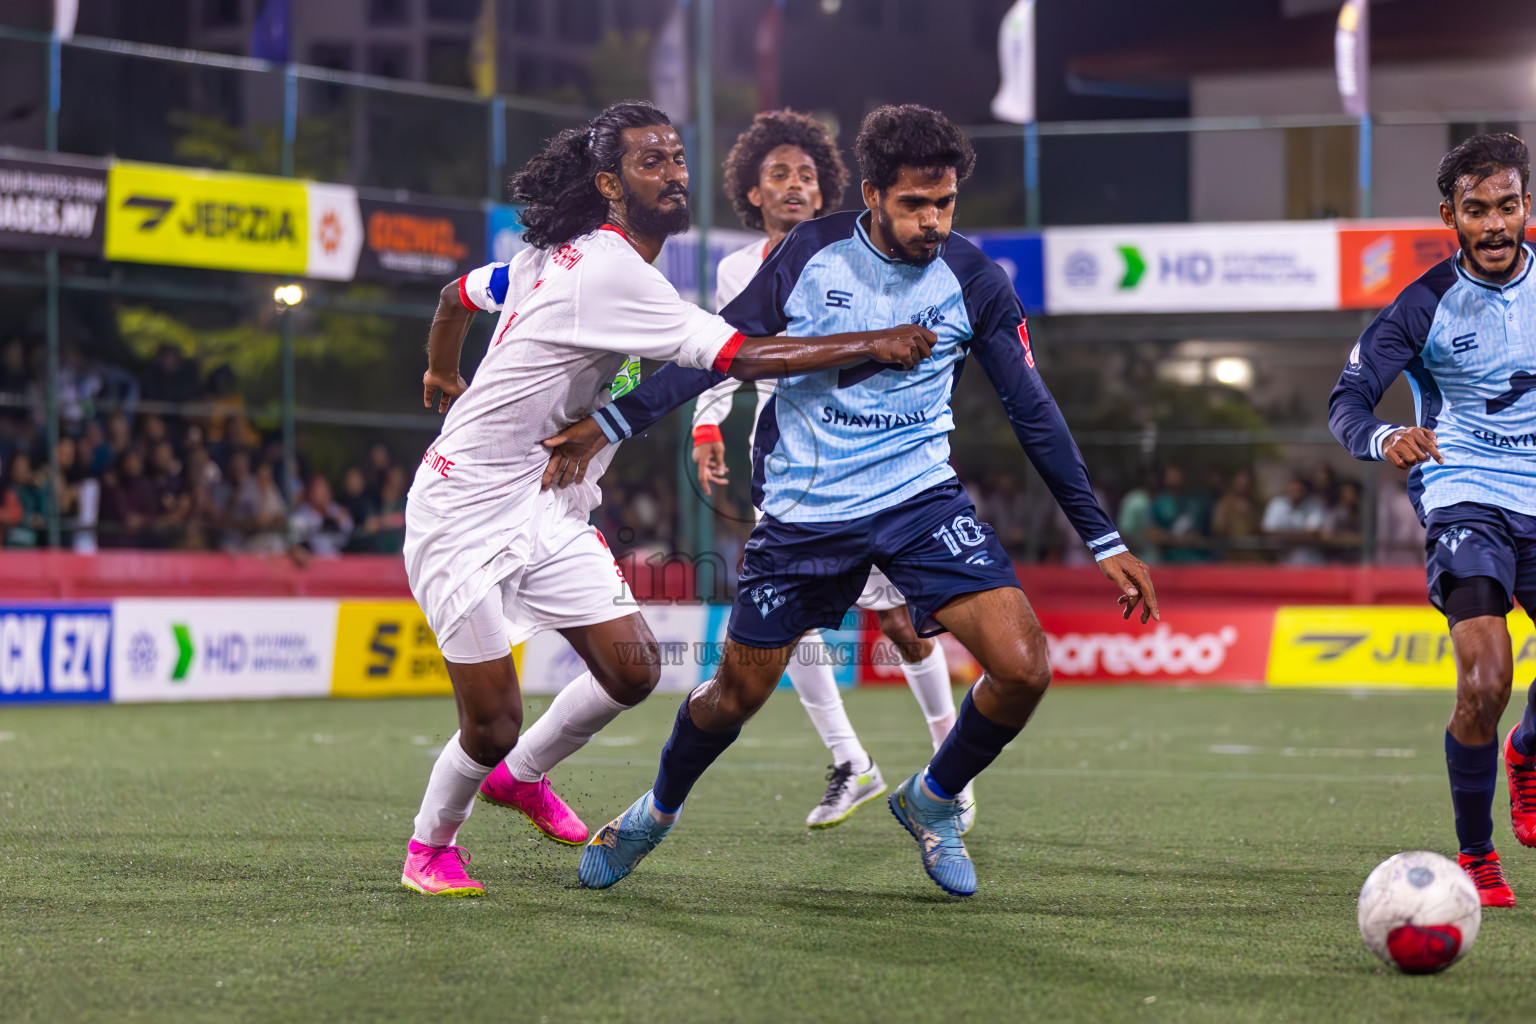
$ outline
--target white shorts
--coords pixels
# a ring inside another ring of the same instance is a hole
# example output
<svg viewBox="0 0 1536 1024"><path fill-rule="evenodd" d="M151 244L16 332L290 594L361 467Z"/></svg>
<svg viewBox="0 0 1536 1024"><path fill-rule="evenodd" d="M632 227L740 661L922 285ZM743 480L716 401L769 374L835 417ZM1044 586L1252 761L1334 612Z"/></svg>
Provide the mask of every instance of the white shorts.
<svg viewBox="0 0 1536 1024"><path fill-rule="evenodd" d="M871 566L865 586L856 603L857 608L873 611L885 611L905 606L906 600L904 596L881 570L875 566Z"/></svg>
<svg viewBox="0 0 1536 1024"><path fill-rule="evenodd" d="M542 631L597 624L633 614L638 608L620 569L599 530L573 517L561 516L539 533L529 562L495 584L447 637L438 637L440 649L447 661L463 664L479 663L507 656L511 647ZM483 585L477 580L468 585Z"/></svg>

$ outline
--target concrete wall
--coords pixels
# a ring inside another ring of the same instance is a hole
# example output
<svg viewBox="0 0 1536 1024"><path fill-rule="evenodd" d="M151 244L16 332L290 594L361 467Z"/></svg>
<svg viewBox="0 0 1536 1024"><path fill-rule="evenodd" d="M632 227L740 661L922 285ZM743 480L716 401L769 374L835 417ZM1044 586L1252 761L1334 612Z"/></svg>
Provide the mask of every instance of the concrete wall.
<svg viewBox="0 0 1536 1024"><path fill-rule="evenodd" d="M1197 133L1191 137L1190 216L1195 220L1243 220L1280 219L1286 216L1286 133L1282 130ZM1372 106L1377 111L1446 115L1446 121L1472 120L1464 115L1536 109L1536 59L1482 64L1444 64L1379 68L1372 77ZM1294 114L1333 115L1341 112L1332 69L1202 76L1191 81L1191 116L1278 115ZM1374 215L1381 217L1420 217L1433 215L1439 199L1433 184L1435 167L1450 143L1446 124L1376 126L1374 142ZM1536 117L1520 124L1524 138L1536 137Z"/></svg>

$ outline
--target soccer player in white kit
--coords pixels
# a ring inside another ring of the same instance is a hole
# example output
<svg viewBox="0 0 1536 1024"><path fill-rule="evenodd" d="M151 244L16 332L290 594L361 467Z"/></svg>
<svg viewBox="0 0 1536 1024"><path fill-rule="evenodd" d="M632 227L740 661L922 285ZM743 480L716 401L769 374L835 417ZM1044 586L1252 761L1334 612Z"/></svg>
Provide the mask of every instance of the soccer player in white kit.
<svg viewBox="0 0 1536 1024"><path fill-rule="evenodd" d="M601 497L595 482L612 457L575 471L569 489L540 491L549 453L540 441L611 401L610 385L631 354L751 377L857 364L871 358L910 367L929 354L933 335L912 325L818 339L744 338L723 320L685 301L652 265L666 237L688 228L688 175L683 147L667 116L649 103L627 102L609 107L586 125L558 134L512 181L512 198L520 203L528 248L510 263L485 266L444 288L429 338L423 402L448 412L441 433L424 455L408 497L404 554L409 581L445 656L457 703L460 729L447 741L431 772L402 873L402 885L428 895L477 896L485 889L464 871L469 856L453 842L478 793L523 811L548 835L579 844L587 830L550 788L544 773L577 750L612 719L650 694L660 674L656 643L603 539L587 519ZM569 683L519 743L523 707L509 647L547 628L561 631L589 670ZM462 340L476 309L500 313L492 340L470 386L457 373Z"/></svg>
<svg viewBox="0 0 1536 1024"><path fill-rule="evenodd" d="M716 309L720 309L742 292L769 254L795 225L839 208L848 173L835 143L814 116L786 109L758 114L751 126L739 136L724 162L724 188L745 228L766 232L766 240L753 242L723 258L717 269ZM827 829L848 819L857 808L887 791L878 766L863 746L848 717L832 668L827 644L819 632L810 632L801 640L787 671L796 693L832 757L824 796L806 818L810 829ZM875 612L881 629L901 657L901 668L928 725L935 752L955 722L956 710L945 653L936 640L918 637L908 614L905 597L878 567L873 567L856 607ZM692 422L693 456L703 491L729 482L720 426L728 416L741 381L732 377L698 396ZM960 795L963 804L962 835L975 821L975 801L970 783ZM772 379L757 381L757 414L775 389Z"/></svg>

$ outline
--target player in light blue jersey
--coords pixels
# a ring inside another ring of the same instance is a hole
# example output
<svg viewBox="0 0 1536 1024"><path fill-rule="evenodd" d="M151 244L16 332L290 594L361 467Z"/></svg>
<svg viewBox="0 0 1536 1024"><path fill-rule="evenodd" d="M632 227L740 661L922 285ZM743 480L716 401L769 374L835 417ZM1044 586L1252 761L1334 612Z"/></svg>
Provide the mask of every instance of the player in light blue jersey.
<svg viewBox="0 0 1536 1024"><path fill-rule="evenodd" d="M602 889L620 880L668 834L691 787L774 690L798 641L810 629L835 627L862 591L871 566L879 566L906 598L911 620L923 637L950 630L985 669L927 768L904 781L890 797L891 811L918 842L926 873L948 893L964 896L976 891L976 872L960 836L960 791L1021 732L1051 681L1045 636L994 533L979 517L949 464L952 388L968 355L980 363L1002 400L1019 440L1107 576L1118 586L1126 618L1141 604L1143 623L1158 610L1148 571L1126 548L1094 494L1079 451L1035 367L1024 316L1007 274L951 228L960 183L974 167L974 154L963 134L936 110L907 106L879 108L866 117L856 143L866 212L833 214L795 226L721 315L746 333L813 335L877 325L921 323L937 336L931 355L909 371L877 363L785 377L762 411L755 436L753 499L764 514L748 542L721 669L682 703L653 788L597 834L584 852L578 874L583 885ZM555 450L544 480L558 484L582 474L584 462L604 444L638 432L725 376L668 365L630 394L545 443Z"/></svg>
<svg viewBox="0 0 1536 1024"><path fill-rule="evenodd" d="M1355 457L1410 469L1409 491L1426 530L1429 599L1448 619L1456 657L1458 696L1444 739L1462 865L1475 880L1484 906L1516 905L1492 842L1492 807L1498 768L1498 723L1511 695L1514 659L1506 620L1516 598L1530 615L1536 607L1536 283L1532 277L1536 254L1523 240L1530 208L1528 148L1512 134L1473 137L1445 155L1438 172L1442 221L1456 231L1460 250L1413 283L1369 325L1352 352L1330 400L1330 428ZM1524 845L1536 847L1536 687L1532 685L1522 719L1509 733L1504 748L1515 834ZM1398 373L1406 374L1413 391L1418 424L1408 428L1375 418L1374 407Z"/></svg>

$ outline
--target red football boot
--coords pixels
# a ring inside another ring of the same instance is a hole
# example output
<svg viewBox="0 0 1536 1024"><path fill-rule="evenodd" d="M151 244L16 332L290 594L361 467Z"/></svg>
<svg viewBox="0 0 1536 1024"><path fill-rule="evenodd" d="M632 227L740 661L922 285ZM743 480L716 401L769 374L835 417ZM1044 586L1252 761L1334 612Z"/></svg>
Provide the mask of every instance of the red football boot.
<svg viewBox="0 0 1536 1024"><path fill-rule="evenodd" d="M1504 756L1511 803L1511 815L1514 834L1523 845L1536 848L1536 757L1529 757L1519 754L1512 742L1515 729L1511 729L1504 744Z"/></svg>
<svg viewBox="0 0 1536 1024"><path fill-rule="evenodd" d="M1458 863L1472 879L1478 890L1481 905L1485 907L1503 907L1512 908L1516 906L1516 898L1505 879L1498 854L1492 852L1477 857L1458 853Z"/></svg>

